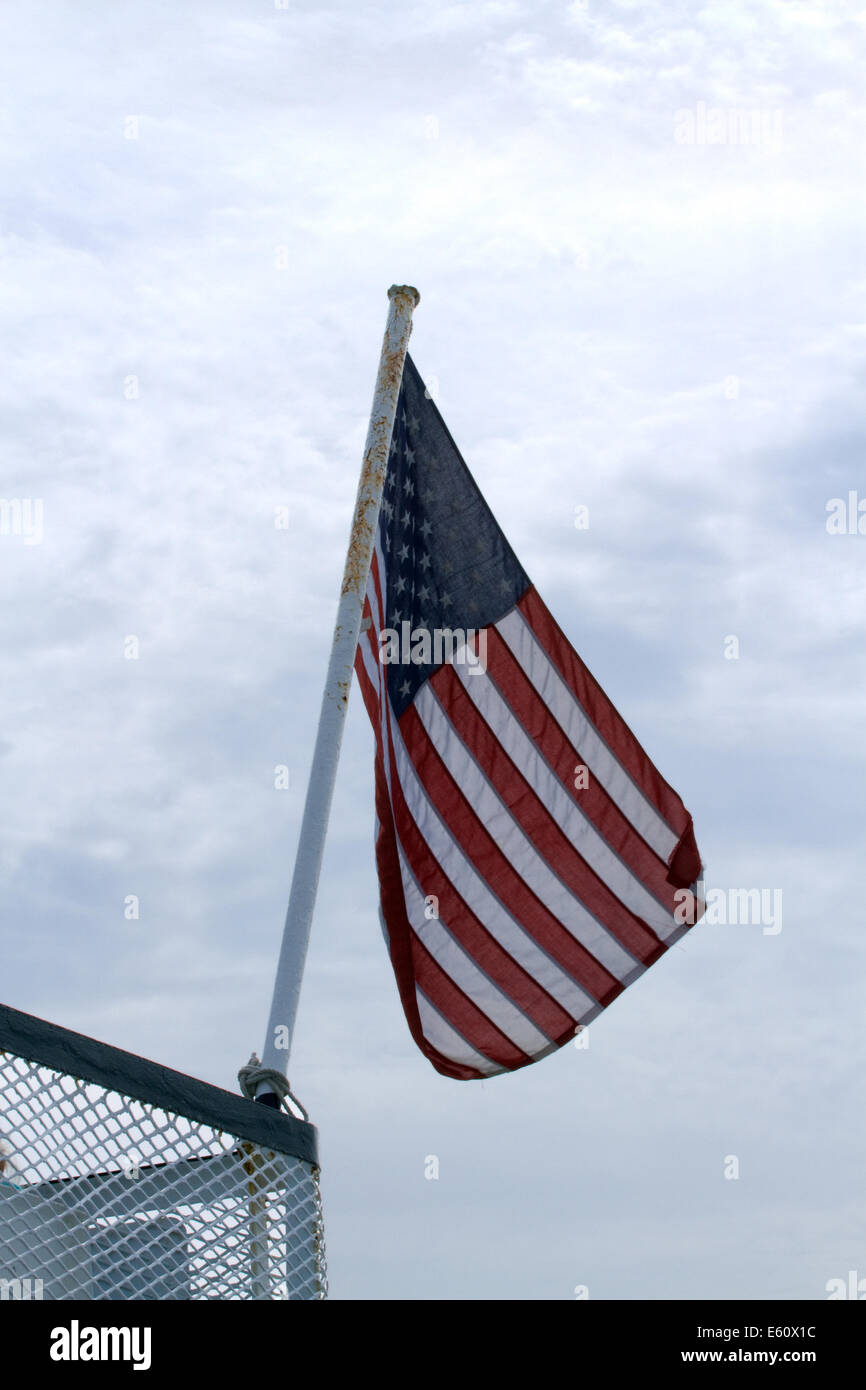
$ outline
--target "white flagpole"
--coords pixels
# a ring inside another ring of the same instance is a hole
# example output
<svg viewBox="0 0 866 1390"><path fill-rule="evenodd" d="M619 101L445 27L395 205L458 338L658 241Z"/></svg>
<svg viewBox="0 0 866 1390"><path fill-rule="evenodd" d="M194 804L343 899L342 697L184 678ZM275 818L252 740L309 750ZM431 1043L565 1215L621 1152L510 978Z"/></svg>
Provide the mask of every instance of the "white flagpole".
<svg viewBox="0 0 866 1390"><path fill-rule="evenodd" d="M286 1076L332 797L361 622L362 610L387 467L390 442L414 309L421 297L412 286L392 286L388 292L390 303L365 448L350 539L299 840L261 1067ZM278 1104L273 1083L263 1079L256 1088L256 1099Z"/></svg>

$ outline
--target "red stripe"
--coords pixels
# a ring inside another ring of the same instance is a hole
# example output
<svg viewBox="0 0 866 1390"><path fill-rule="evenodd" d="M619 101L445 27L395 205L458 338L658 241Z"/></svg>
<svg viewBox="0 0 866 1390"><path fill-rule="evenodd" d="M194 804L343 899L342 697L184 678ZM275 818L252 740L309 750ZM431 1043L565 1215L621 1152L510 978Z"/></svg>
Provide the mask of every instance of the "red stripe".
<svg viewBox="0 0 866 1390"><path fill-rule="evenodd" d="M472 1039L472 1048L505 1070L515 1070L530 1063L532 1058L521 1050L483 1013L442 968L413 931L411 935L411 949L415 979L421 990L464 1039Z"/></svg>
<svg viewBox="0 0 866 1390"><path fill-rule="evenodd" d="M380 703L378 694L370 679L361 654L359 642L359 648L356 652L354 667L364 702L376 737L377 751L381 757L382 743L380 729Z"/></svg>
<svg viewBox="0 0 866 1390"><path fill-rule="evenodd" d="M391 957L406 1012L406 999L411 993L413 1012L418 1021L419 1031L424 1038L414 990L416 982L436 1009L473 1049L504 1069L513 1070L528 1064L533 1059L519 1049L465 993L438 964L414 932L407 914L395 836L404 823L413 824L400 784L393 747L393 733L390 704L387 708L388 753L391 770L392 804L385 823L390 827L393 854L389 854L385 863L379 865L381 883L383 871L389 874L388 894L382 896L382 904L392 946ZM441 1056L424 1037L425 1049L432 1060ZM392 908L395 914L396 941L391 940L392 928L390 914ZM573 1023L570 1018L566 1038L573 1033Z"/></svg>
<svg viewBox="0 0 866 1390"><path fill-rule="evenodd" d="M392 760L392 804L399 839L408 863L425 896L433 893L439 900L440 919L468 954L502 991L551 1041L572 1035L576 1021L496 939L473 912L444 871L418 828L406 802L396 768L396 761Z"/></svg>
<svg viewBox="0 0 866 1390"><path fill-rule="evenodd" d="M508 756L474 704L451 665L445 665L436 672L429 683L444 709L447 717L491 784L540 855L568 889L637 961L649 966L667 949L654 931L640 918L628 909L575 849L529 783Z"/></svg>
<svg viewBox="0 0 866 1390"><path fill-rule="evenodd" d="M567 1041L573 1035L575 1020L539 987L516 961L504 951L490 934L478 923L482 936L469 954L481 954L488 963L505 967L503 991L517 1002L526 997L528 1005L537 1004L539 1015L538 1026L544 1034L541 1019L552 1028L552 1039ZM392 741L401 734L393 731L390 706L388 706L388 752L391 775L393 825L413 870L417 873L407 850L407 844L416 852L427 853L435 870L431 883L425 883L425 891L438 884L442 901L461 901L418 830L406 802ZM465 1013L453 1014L453 1000L445 990L433 995L425 989L431 1001L475 1050L496 1061L496 1056L489 1049L489 1032L495 1025L480 1010L474 1022ZM449 920L448 925L459 940L466 940L476 919L465 904L466 916ZM503 1064L511 1071L533 1060L509 1041L509 1045L519 1054L520 1061ZM411 931L402 884L400 880L400 924L406 922ZM484 1027L477 1026L484 1019Z"/></svg>
<svg viewBox="0 0 866 1390"><path fill-rule="evenodd" d="M376 627L384 627L385 621L385 606L382 595L381 579L379 570L378 555L375 548L371 559L370 578L372 579L375 596L378 606L379 619Z"/></svg>
<svg viewBox="0 0 866 1390"><path fill-rule="evenodd" d="M622 991L623 986L570 933L539 899L512 867L445 766L413 706L409 706L402 714L399 725L409 755L428 796L465 854L488 887L539 945L590 995L605 1006Z"/></svg>
<svg viewBox="0 0 866 1390"><path fill-rule="evenodd" d="M406 803L395 762L391 759L393 799L388 811L394 816L404 854L417 881L422 884L424 894L433 893L439 900L440 919L467 953L513 1003L526 1014L540 1031L552 1041L565 1042L572 1036L576 1020L501 945L471 910L445 873L420 831ZM378 720L378 708L370 678L362 663L359 673L365 702L373 720L373 706ZM411 926L406 915L401 880L400 885L400 916L393 925L400 931L403 917L409 930ZM390 935L393 926L388 922Z"/></svg>
<svg viewBox="0 0 866 1390"><path fill-rule="evenodd" d="M442 1075L471 1080L482 1074L439 1053L424 1036L418 1009L416 985L467 1044L504 1070L515 1070L532 1062L460 988L440 966L413 929L406 910L398 844L424 893L437 894L443 924L497 987L559 1047L573 1036L575 1021L492 936L452 884L411 816L397 770L393 739L402 735L423 789L468 859L525 931L604 1008L624 988L561 924L511 867L439 757L413 706L405 711L396 732L387 691L387 671L380 666L378 634L383 622L383 571L374 552L363 611L372 618L365 634L381 680L377 689L357 653L355 666L376 739L377 865L392 962L406 1018L415 1042ZM666 948L649 926L629 911L572 846L535 792L516 768L448 665L435 673L430 684L464 742L536 848L565 885L643 965L650 965ZM595 779L580 794L573 790L574 765L582 761L497 632L488 629L488 674L554 773L561 768L563 789L655 897L673 913L673 890L662 863ZM518 605L556 667L608 746L666 821L682 836L671 862L689 869L691 819L569 644L532 589ZM389 793L384 758L388 759L393 800Z"/></svg>
<svg viewBox="0 0 866 1390"><path fill-rule="evenodd" d="M417 936L407 916L394 823L394 807L390 804L381 753L376 758L376 806L380 827L377 839L377 865L379 872L381 904L388 931L390 955L407 1021L415 1041L441 1073L460 1079L471 1079L483 1074L455 1062L439 1053L424 1036L415 993L416 983L443 1017L474 1049L505 1070L514 1070L534 1060L520 1049L492 1022L442 969ZM379 718L379 702L361 657L356 653L356 666L368 713L376 715L377 744L381 747L381 724ZM393 751L389 748L393 785L397 791L397 812L414 826L400 788ZM562 1010L559 1025L564 1017L565 1040L573 1034L574 1023ZM372 631L367 632L373 650L376 644ZM514 975L524 974L513 961ZM442 883L447 893L448 881L442 874ZM390 735L390 706L386 710ZM504 962L510 960L506 952L501 953Z"/></svg>
<svg viewBox="0 0 866 1390"><path fill-rule="evenodd" d="M382 757L377 755L375 766L376 809L380 827L375 847L382 909L389 935L389 951L404 1012L411 1034L417 1045L441 1074L457 1079L476 1079L484 1074L472 1068L459 1064L439 1053L424 1036L417 1004L411 929L406 912L391 809Z"/></svg>
<svg viewBox="0 0 866 1390"><path fill-rule="evenodd" d="M662 777L623 719L574 650L533 587L529 587L517 605L555 666L605 743L680 841L668 862L678 861L679 875L689 874L685 887L700 875L700 860L694 840L691 817L677 794ZM694 844L694 854L689 852Z"/></svg>
<svg viewBox="0 0 866 1390"><path fill-rule="evenodd" d="M487 642L487 674L572 801L591 821L602 837L668 914L672 915L675 907L673 886L667 881L665 864L640 835L596 777L589 775L589 785L578 792L574 786L575 766L586 763L583 755L569 740L504 640L495 628L489 628Z"/></svg>

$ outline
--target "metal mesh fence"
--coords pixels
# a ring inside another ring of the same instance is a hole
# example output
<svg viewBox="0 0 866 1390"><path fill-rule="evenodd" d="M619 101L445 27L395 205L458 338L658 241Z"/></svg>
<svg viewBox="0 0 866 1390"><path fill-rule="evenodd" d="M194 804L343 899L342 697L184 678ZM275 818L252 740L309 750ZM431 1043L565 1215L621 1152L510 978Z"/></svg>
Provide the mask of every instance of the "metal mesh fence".
<svg viewBox="0 0 866 1390"><path fill-rule="evenodd" d="M297 1119L8 1009L0 1010L0 1298L111 1300L169 1300L320 1299L328 1294L315 1129Z"/></svg>

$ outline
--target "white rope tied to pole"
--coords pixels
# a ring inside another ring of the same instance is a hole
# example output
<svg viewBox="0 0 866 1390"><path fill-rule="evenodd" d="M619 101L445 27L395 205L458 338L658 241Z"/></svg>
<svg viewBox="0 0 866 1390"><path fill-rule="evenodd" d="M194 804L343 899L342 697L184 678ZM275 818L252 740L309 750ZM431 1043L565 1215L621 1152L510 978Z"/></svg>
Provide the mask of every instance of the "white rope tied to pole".
<svg viewBox="0 0 866 1390"><path fill-rule="evenodd" d="M263 1066L254 1051L247 1064L240 1068L237 1075L241 1091L249 1099L256 1099L258 1089L262 1087L278 1097L283 1108L288 1109L285 1103L287 1097L296 1106L305 1121L309 1121L308 1113L292 1092L287 1078L278 1070Z"/></svg>
<svg viewBox="0 0 866 1390"><path fill-rule="evenodd" d="M404 362L412 325L412 313L420 297L414 286L394 286L387 291L390 304L379 364L339 604L298 845L262 1060L264 1069L286 1076L303 974L360 628L365 591L370 567ZM267 1077L257 1085L256 1100L280 1093Z"/></svg>

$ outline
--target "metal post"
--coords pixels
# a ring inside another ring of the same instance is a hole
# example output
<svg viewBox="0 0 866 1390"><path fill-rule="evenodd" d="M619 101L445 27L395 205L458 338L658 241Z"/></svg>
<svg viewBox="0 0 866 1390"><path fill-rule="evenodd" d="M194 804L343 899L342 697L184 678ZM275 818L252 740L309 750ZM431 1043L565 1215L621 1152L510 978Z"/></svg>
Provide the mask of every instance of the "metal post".
<svg viewBox="0 0 866 1390"><path fill-rule="evenodd" d="M247 1184L249 1227L250 1294L253 1300L266 1300L271 1298L267 1219L267 1204L266 1200L267 1178L262 1172L265 1160L261 1152L253 1144L245 1143L240 1146L248 1156L243 1165L249 1179Z"/></svg>
<svg viewBox="0 0 866 1390"><path fill-rule="evenodd" d="M384 483L396 407L411 328L412 313L421 296L412 286L392 286L388 292L390 303L372 407L315 746L261 1065L286 1075L317 888L362 615L362 611ZM257 1100L274 1090L264 1081L257 1087Z"/></svg>

